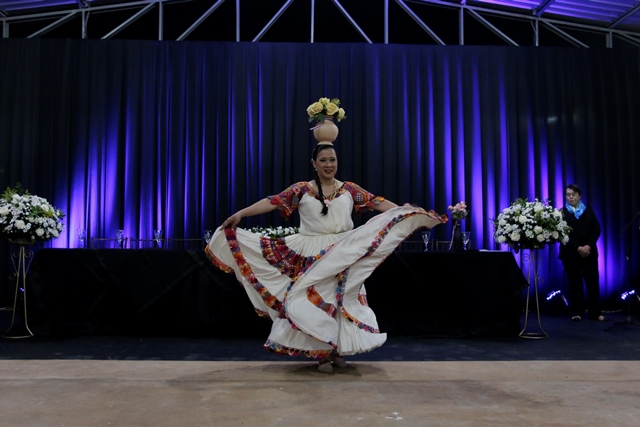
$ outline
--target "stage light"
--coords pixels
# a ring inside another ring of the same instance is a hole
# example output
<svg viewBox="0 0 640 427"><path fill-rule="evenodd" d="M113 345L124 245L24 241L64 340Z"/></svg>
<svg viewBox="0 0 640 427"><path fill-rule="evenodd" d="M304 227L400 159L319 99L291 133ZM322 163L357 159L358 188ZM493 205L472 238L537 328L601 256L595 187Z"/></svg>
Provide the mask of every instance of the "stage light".
<svg viewBox="0 0 640 427"><path fill-rule="evenodd" d="M631 290L627 291L622 294L621 295L621 299L625 301L629 297L637 296L636 297L640 302L640 296L638 295L637 294L635 290Z"/></svg>
<svg viewBox="0 0 640 427"><path fill-rule="evenodd" d="M561 297L565 305L568 306L568 302L562 293L562 291L560 290L556 290L549 293L546 298L547 301L550 301L555 298L559 296Z"/></svg>

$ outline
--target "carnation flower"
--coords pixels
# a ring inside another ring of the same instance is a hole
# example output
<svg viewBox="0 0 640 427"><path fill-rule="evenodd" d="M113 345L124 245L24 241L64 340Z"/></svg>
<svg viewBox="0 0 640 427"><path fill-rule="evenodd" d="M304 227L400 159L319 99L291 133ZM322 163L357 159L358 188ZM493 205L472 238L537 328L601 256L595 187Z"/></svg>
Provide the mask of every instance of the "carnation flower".
<svg viewBox="0 0 640 427"><path fill-rule="evenodd" d="M468 214L468 210L465 201L461 201L457 203L458 204L448 206L448 210L452 212L452 218L455 220L461 220L466 218Z"/></svg>

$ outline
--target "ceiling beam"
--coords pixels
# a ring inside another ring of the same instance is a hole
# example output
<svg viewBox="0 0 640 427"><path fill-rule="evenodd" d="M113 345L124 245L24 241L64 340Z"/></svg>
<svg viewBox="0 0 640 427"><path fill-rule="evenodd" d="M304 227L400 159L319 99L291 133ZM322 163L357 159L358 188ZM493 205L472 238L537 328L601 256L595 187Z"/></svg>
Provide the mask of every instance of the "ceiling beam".
<svg viewBox="0 0 640 427"><path fill-rule="evenodd" d="M475 11L476 10L469 9L466 11L473 17L504 41L513 46L518 46L518 44L510 38L503 32L496 27Z"/></svg>
<svg viewBox="0 0 640 427"><path fill-rule="evenodd" d="M142 9L126 20L121 24L106 35L101 38L104 39L109 39L130 25L142 16L149 12L153 8L154 8L157 3L153 3L149 4Z"/></svg>
<svg viewBox="0 0 640 427"><path fill-rule="evenodd" d="M396 0L396 2L415 22L440 45L445 45L444 41L423 21L401 0Z"/></svg>
<svg viewBox="0 0 640 427"><path fill-rule="evenodd" d="M551 23L542 21L543 25L550 29L553 32L577 47L589 48L589 46L567 33Z"/></svg>
<svg viewBox="0 0 640 427"><path fill-rule="evenodd" d="M633 15L637 15L640 10L640 3L636 4L613 22L605 26L585 21L554 19L541 16L558 0L544 0L536 10L528 9L519 9L524 12L517 12L515 8L494 8L483 6L470 5L464 0L395 0L398 7L412 19L430 37L438 44L445 45L443 39L421 18L426 16L424 7L441 7L458 10L463 17L465 11L509 45L519 46L507 33L488 21L488 17L494 16L526 22L522 25L542 23L573 45L583 47L587 45L559 28L593 32L604 37L618 36L630 40L637 40L640 36L640 27L635 30L623 29L619 28ZM152 5L158 5L160 9L158 27L158 40L162 40L165 26L170 22L170 17L162 13L162 5L174 3L195 3L195 0L134 0L98 5L86 0L75 0L68 2L68 8L45 11L42 7L35 9L30 14L28 9L23 9L18 16L0 12L0 25L2 29L2 37L8 38L10 24L43 21L42 28L37 29L37 25L29 25L30 37L43 36L54 28L69 20L72 13L83 13L81 34L86 38L88 22L87 18L91 13L118 11L136 8L143 8L131 18L104 37L111 38L151 9ZM286 0L283 5L263 28L259 31L252 41L260 41L292 4L294 0ZM363 30L339 0L331 1L366 42L372 43L371 39ZM183 40L226 0L217 0L214 5L191 25L177 40ZM389 0L384 0L384 44L389 42ZM314 25L316 0L300 0L311 2L310 29L310 39L313 44L315 29ZM235 0L236 8L235 15L236 41L240 41L240 0ZM460 45L464 43L464 18L459 18ZM349 3L349 8L360 7L371 8L370 4L356 2L358 6ZM422 9L413 6L419 4Z"/></svg>
<svg viewBox="0 0 640 427"><path fill-rule="evenodd" d="M614 28L621 24L621 23L629 17L634 14L639 10L640 10L640 3L639 3L618 18L609 25L609 28Z"/></svg>

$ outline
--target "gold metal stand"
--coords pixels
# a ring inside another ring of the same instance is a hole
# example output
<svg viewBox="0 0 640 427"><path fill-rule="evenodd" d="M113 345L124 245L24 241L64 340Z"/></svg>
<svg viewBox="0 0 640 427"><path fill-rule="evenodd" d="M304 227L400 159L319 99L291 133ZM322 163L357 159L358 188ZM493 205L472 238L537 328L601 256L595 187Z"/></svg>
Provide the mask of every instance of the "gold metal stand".
<svg viewBox="0 0 640 427"><path fill-rule="evenodd" d="M538 291L538 283L540 279L538 274L539 266L539 249L534 248L532 249L525 249L521 251L521 266L527 265L526 277L529 284L527 293L524 324L523 328L519 334L519 337L533 339L542 339L550 337L542 328L540 314L540 307ZM530 297L532 290L532 282L533 284L533 291L535 294L536 312L537 316L539 331L535 332L527 331L528 326L529 306Z"/></svg>
<svg viewBox="0 0 640 427"><path fill-rule="evenodd" d="M26 280L26 274L33 256L33 251L26 248L24 242L14 242L10 241L10 243L17 243L19 247L18 251L11 254L11 258L14 266L14 273L10 278L16 280L13 306L12 311L12 319L9 329L1 336L5 338L26 338L35 336L28 326ZM23 325L16 325L16 313L20 307L19 300L20 295L22 298ZM19 327L24 330L21 332L13 331Z"/></svg>

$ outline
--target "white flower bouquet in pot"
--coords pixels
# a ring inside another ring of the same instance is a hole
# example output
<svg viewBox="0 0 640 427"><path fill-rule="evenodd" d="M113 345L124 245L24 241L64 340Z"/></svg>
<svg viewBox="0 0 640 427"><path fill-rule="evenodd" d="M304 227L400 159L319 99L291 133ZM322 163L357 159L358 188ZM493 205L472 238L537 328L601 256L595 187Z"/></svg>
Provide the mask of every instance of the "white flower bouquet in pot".
<svg viewBox="0 0 640 427"><path fill-rule="evenodd" d="M18 183L14 189L8 187L0 197L0 237L13 241L19 241L23 243L34 243L38 241L47 241L59 237L63 229L63 213L52 205L44 198L30 194Z"/></svg>

